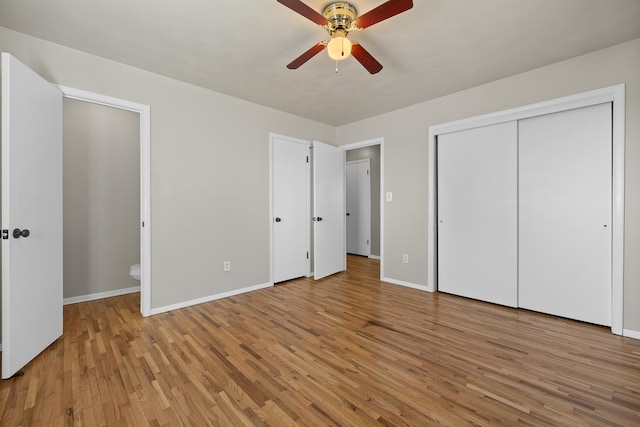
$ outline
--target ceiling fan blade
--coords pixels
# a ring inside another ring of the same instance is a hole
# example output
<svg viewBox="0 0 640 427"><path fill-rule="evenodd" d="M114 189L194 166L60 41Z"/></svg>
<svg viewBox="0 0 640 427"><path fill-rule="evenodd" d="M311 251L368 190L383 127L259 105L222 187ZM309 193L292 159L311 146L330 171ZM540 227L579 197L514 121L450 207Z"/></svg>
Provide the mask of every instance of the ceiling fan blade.
<svg viewBox="0 0 640 427"><path fill-rule="evenodd" d="M354 42L352 45L351 53L362 66L368 70L370 74L375 74L382 70L383 66L367 51L358 43Z"/></svg>
<svg viewBox="0 0 640 427"><path fill-rule="evenodd" d="M412 8L413 4L412 0L390 0L357 18L355 22L358 28L363 29L401 13Z"/></svg>
<svg viewBox="0 0 640 427"><path fill-rule="evenodd" d="M315 23L319 25L323 25L328 24L328 20L322 15L301 1L299 0L276 0L280 3L301 15L307 18Z"/></svg>
<svg viewBox="0 0 640 427"><path fill-rule="evenodd" d="M326 42L320 42L315 45L301 55L289 64L288 63L287 68L292 69L296 69L305 63L324 49L326 45Z"/></svg>

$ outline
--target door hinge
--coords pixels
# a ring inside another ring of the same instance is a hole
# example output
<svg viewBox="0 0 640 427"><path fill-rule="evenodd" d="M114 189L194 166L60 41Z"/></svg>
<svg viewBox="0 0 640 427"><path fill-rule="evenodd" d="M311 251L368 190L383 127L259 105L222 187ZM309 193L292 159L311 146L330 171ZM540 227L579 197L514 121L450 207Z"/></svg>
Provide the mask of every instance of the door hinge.
<svg viewBox="0 0 640 427"><path fill-rule="evenodd" d="M306 156L306 163L309 163L309 156Z"/></svg>
<svg viewBox="0 0 640 427"><path fill-rule="evenodd" d="M7 229L3 229L2 232L2 239L9 239L9 231Z"/></svg>
<svg viewBox="0 0 640 427"><path fill-rule="evenodd" d="M309 253L307 250L306 257L308 260L309 258Z"/></svg>
<svg viewBox="0 0 640 427"><path fill-rule="evenodd" d="M369 174L369 170L367 170L367 177Z"/></svg>

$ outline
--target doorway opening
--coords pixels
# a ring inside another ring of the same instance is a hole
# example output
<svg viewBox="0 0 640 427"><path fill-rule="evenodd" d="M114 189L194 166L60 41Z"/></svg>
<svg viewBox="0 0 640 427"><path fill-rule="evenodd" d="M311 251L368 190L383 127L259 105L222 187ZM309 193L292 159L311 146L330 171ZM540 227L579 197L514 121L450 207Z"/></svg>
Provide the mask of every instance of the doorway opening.
<svg viewBox="0 0 640 427"><path fill-rule="evenodd" d="M139 115L133 112L70 99L63 100L63 304L67 304L138 292L141 284L130 276L131 266L140 264L140 237L139 232L140 194Z"/></svg>
<svg viewBox="0 0 640 427"><path fill-rule="evenodd" d="M369 251L369 258L380 260L380 278L384 278L384 185L384 138L377 138L356 143L344 145L339 147L346 151L346 161L349 162L370 159L370 196L371 216L370 225L371 227Z"/></svg>
<svg viewBox="0 0 640 427"><path fill-rule="evenodd" d="M140 254L140 274L141 312L144 317L151 315L151 278L150 237L151 233L150 210L150 106L93 93L64 86L58 86L62 92L65 98L133 112L139 114L139 137L140 151L139 155L140 167L139 216Z"/></svg>

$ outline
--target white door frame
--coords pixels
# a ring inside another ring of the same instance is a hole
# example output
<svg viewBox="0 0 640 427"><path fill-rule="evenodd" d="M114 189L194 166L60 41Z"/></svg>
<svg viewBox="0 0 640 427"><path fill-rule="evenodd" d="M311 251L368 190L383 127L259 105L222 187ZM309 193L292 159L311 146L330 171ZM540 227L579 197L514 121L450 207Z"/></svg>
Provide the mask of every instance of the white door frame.
<svg viewBox="0 0 640 427"><path fill-rule="evenodd" d="M309 155L310 141L286 136L270 132L269 137L269 218L270 230L269 228L270 242L269 246L270 260L269 264L270 272L270 284L274 285L274 223L272 219L275 217L273 202L274 189L273 164L273 149L274 139L281 139L302 144L306 146L308 155ZM307 227L306 231L307 239L307 252L309 255L307 258L307 267L306 276L311 277L311 257L310 238L311 234L310 211L311 207L310 184L310 168L307 168L307 197L306 208Z"/></svg>
<svg viewBox="0 0 640 427"><path fill-rule="evenodd" d="M472 128L527 118L610 102L613 102L612 169L612 222L612 275L611 279L612 323L611 329L614 334L623 335L624 281L624 210L625 114L625 84L612 86L516 108L447 123L429 127L428 152L428 234L427 238L428 252L428 275L427 290L432 292L437 290L437 187L436 150L438 135Z"/></svg>
<svg viewBox="0 0 640 427"><path fill-rule="evenodd" d="M380 230L380 279L384 280L385 277L384 272L384 253L385 249L384 242L384 223L385 225L384 216L384 169L384 137L377 138L339 146L344 150L348 151L371 146L379 145L380 149L380 220L379 224Z"/></svg>
<svg viewBox="0 0 640 427"><path fill-rule="evenodd" d="M151 315L151 224L150 151L151 140L150 121L150 106L69 87L57 84L65 98L77 100L134 112L140 115L140 218L141 282L141 314L145 317Z"/></svg>

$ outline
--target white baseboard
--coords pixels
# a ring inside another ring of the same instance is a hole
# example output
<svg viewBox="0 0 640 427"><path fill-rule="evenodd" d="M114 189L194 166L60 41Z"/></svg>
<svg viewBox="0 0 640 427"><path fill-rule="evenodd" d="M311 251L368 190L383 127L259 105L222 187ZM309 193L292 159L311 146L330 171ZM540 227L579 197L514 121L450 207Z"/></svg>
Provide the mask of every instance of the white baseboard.
<svg viewBox="0 0 640 427"><path fill-rule="evenodd" d="M140 286L136 286L134 287L121 289L110 291L103 292L80 296L75 297L63 298L63 305L73 304L83 302L91 301L106 298L128 294L133 293L140 292Z"/></svg>
<svg viewBox="0 0 640 427"><path fill-rule="evenodd" d="M378 255L369 255L368 258L373 259L379 260L382 258Z"/></svg>
<svg viewBox="0 0 640 427"><path fill-rule="evenodd" d="M398 280L385 277L384 277L380 280L386 282L393 284L411 288L415 289L430 292L434 292L429 287L425 285L421 285L403 281Z"/></svg>
<svg viewBox="0 0 640 427"><path fill-rule="evenodd" d="M624 337L628 337L636 339L640 339L640 331L636 331L628 329L623 329L623 335Z"/></svg>
<svg viewBox="0 0 640 427"><path fill-rule="evenodd" d="M272 287L274 283L266 283L263 284L247 287L235 290L212 295L179 303L155 308L152 308L150 314L153 315L187 307L212 301L237 295L262 289Z"/></svg>

